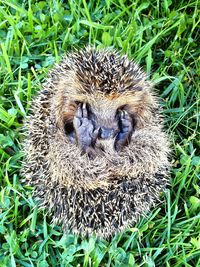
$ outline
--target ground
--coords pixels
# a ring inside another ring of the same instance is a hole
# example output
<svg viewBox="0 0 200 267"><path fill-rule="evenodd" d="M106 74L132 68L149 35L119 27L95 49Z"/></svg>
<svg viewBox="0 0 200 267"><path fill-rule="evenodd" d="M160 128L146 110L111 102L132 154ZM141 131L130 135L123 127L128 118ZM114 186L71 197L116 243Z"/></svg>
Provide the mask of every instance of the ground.
<svg viewBox="0 0 200 267"><path fill-rule="evenodd" d="M149 267L158 266L188 266L194 267L200 266L200 188L198 184L200 173L200 148L199 105L200 99L199 82L200 64L198 60L200 39L199 20L199 1L145 0L138 1L112 0L82 0L68 1L54 0L44 1L0 0L0 7L0 194L0 267L29 266L45 267L92 266L145 266ZM60 227L51 227L50 219L45 213L39 212L32 197L32 189L24 185L19 173L22 157L21 146L22 138L22 122L30 107L30 101L39 88L49 69L66 52L87 44L103 47L110 46L126 54L140 64L155 84L155 89L161 97L166 130L170 135L172 154L171 185L161 199L161 203L136 225L109 240L99 240L94 237L86 239L71 235L64 235Z"/></svg>

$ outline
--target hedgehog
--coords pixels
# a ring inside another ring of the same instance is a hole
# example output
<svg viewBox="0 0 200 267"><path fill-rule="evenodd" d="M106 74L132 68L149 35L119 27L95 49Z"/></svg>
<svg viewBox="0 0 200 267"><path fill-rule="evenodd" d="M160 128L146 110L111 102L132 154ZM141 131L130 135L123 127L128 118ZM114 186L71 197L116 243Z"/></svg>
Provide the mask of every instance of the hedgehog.
<svg viewBox="0 0 200 267"><path fill-rule="evenodd" d="M166 188L169 182L169 155L170 151L168 137L164 130L159 99L155 92L152 82L148 79L147 74L133 61L113 49L97 49L93 47L86 47L67 54L51 70L37 95L32 102L30 114L25 121L26 135L23 147L25 153L22 174L25 178L26 183L34 187L34 196L39 207L47 210L52 219L53 224L62 225L63 231L86 236L94 234L99 237L107 238L134 225L143 216L159 201L160 195Z"/></svg>

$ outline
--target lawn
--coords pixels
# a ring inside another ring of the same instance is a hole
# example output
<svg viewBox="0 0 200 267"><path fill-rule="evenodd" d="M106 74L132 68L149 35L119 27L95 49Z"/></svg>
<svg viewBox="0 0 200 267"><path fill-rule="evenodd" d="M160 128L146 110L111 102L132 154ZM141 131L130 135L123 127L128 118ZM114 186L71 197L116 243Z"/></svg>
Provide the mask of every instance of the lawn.
<svg viewBox="0 0 200 267"><path fill-rule="evenodd" d="M200 112L199 108L200 100L199 78L200 68L199 52L200 36L200 4L198 0L179 1L167 0L143 0L139 1L105 0L88 1L84 0L65 1L57 0L42 1L26 0L0 0L0 7L0 267L31 266L43 267L94 266L143 266L147 267L160 266L175 267L179 266L196 267L200 266L200 189L199 185L200 171ZM161 97L166 130L170 135L172 154L171 184L156 208L136 225L109 240L98 240L95 236L88 239L64 234L59 226L52 227L50 217L36 208L32 193L33 189L23 184L23 178L19 175L22 158L21 145L23 137L22 132L22 122L30 107L30 101L40 87L52 65L60 60L63 54L76 48L84 47L87 43L99 47L113 47L140 64L154 82L156 90Z"/></svg>

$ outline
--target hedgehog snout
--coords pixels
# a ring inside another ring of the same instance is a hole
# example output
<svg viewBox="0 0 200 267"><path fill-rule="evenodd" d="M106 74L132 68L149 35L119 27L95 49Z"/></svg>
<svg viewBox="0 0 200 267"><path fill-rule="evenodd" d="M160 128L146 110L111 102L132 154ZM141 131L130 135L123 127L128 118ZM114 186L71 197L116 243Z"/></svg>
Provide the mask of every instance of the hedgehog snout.
<svg viewBox="0 0 200 267"><path fill-rule="evenodd" d="M100 138L105 139L113 137L114 133L114 129L112 128L100 127L99 134L98 138L99 137Z"/></svg>

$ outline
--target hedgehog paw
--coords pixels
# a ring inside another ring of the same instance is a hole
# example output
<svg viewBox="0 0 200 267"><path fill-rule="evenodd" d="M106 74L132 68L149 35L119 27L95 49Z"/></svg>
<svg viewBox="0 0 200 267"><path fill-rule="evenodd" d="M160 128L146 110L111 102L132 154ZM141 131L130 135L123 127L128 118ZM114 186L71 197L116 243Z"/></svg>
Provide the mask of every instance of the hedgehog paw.
<svg viewBox="0 0 200 267"><path fill-rule="evenodd" d="M95 129L93 123L92 125L92 121L88 119L88 113L85 102L83 105L78 107L73 123L76 135L77 141L79 146L83 151L87 152L89 147L93 146L96 140L98 135L99 129Z"/></svg>
<svg viewBox="0 0 200 267"><path fill-rule="evenodd" d="M129 114L125 111L121 111L119 115L119 124L120 132L117 134L115 142L115 147L117 151L124 146L128 144L133 128L132 121L132 119Z"/></svg>

